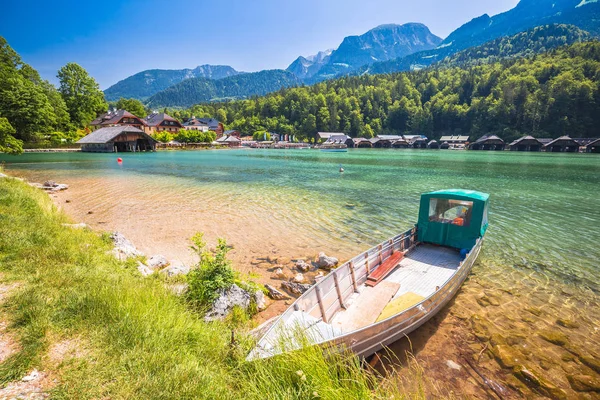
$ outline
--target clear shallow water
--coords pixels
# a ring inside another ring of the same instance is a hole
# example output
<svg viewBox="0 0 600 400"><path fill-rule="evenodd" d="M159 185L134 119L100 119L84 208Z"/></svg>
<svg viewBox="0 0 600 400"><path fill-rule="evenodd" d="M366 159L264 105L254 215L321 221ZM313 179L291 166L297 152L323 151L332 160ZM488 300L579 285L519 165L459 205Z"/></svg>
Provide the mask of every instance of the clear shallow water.
<svg viewBox="0 0 600 400"><path fill-rule="evenodd" d="M185 202L197 197L214 207L247 208L267 218L281 219L282 223L311 220L309 225L313 235L328 242L339 240L364 247L378 242L411 225L416 220L419 195L427 191L456 187L484 191L491 194L490 228L483 256L509 268L533 269L552 279L575 283L599 293L600 227L600 159L597 155L494 152L401 150L356 150L345 153L326 153L309 150L234 150L230 151L162 152L148 154L125 154L123 166L118 165L114 154L59 153L55 154L28 154L18 157L0 156L7 169L55 179L111 178L124 183L135 177L136 184L154 192L154 196L176 197ZM169 193L156 189L165 184ZM343 174L338 173L340 165L346 170Z"/></svg>
<svg viewBox="0 0 600 400"><path fill-rule="evenodd" d="M146 244L145 253L155 250L170 257L169 251L187 251L185 240L198 230L213 238L221 235L235 245L236 265L256 265L251 261L264 256L311 256L322 250L345 259L413 225L416 220L421 192L450 188L473 189L491 193L490 225L478 264L451 306L411 336L411 348L417 352L429 378L455 386L453 390L471 397L488 397L464 370L450 382L445 360L458 360L466 353L472 353L485 374L528 397L533 393L502 364L497 349L502 348L529 370L558 387L570 397L578 396L566 377L576 374L599 377L576 354L600 357L600 246L600 156L589 154L564 154L411 150L355 150L344 153L327 153L311 150L244 150L165 152L146 154L119 154L125 161L118 166L115 154L55 153L9 157L0 155L7 172L40 182L51 179L72 185L65 195L73 201L64 205L77 221L89 222L98 229L120 229L136 244ZM567 345L556 345L543 338L550 332L566 335ZM399 342L396 354L402 354L406 348Z"/></svg>

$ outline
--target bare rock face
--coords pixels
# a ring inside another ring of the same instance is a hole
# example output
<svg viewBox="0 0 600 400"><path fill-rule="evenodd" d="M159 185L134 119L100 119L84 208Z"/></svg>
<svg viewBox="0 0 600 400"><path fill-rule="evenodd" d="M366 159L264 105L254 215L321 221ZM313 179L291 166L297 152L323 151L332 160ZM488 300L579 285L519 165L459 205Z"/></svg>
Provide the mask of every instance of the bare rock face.
<svg viewBox="0 0 600 400"><path fill-rule="evenodd" d="M310 269L310 265L304 260L298 260L296 263L296 268L300 271L304 273L308 272Z"/></svg>
<svg viewBox="0 0 600 400"><path fill-rule="evenodd" d="M303 284L292 282L281 282L281 287L290 292L294 294L298 294L298 295L302 294L308 290L309 288L310 290L311 285L307 284Z"/></svg>
<svg viewBox="0 0 600 400"><path fill-rule="evenodd" d="M155 255L149 258L147 264L151 269L158 270L156 269L161 269L168 266L169 265L169 261L164 256L160 255Z"/></svg>
<svg viewBox="0 0 600 400"><path fill-rule="evenodd" d="M327 269L331 269L337 266L339 262L338 258L328 256L324 253L322 251L319 255L317 262L317 266L320 268Z"/></svg>
<svg viewBox="0 0 600 400"><path fill-rule="evenodd" d="M251 294L234 284L229 289L219 291L219 297L215 301L211 309L205 316L205 321L211 321L223 319L232 311L233 307L238 306L246 309L249 307L251 300Z"/></svg>
<svg viewBox="0 0 600 400"><path fill-rule="evenodd" d="M132 257L143 256L143 253L137 250L133 244L122 234L118 232L115 232L110 235L111 240L113 241L114 247L114 253L116 257L120 259Z"/></svg>
<svg viewBox="0 0 600 400"><path fill-rule="evenodd" d="M266 290L267 289L269 297L274 300L283 300L288 298L288 296L287 296L272 286L267 284L265 286Z"/></svg>

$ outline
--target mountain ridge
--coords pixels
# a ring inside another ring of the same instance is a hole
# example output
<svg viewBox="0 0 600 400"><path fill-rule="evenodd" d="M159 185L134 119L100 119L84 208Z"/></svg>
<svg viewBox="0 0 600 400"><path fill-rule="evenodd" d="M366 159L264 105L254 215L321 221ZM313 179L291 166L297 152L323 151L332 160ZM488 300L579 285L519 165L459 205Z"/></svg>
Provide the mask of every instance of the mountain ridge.
<svg viewBox="0 0 600 400"><path fill-rule="evenodd" d="M397 24L386 24L380 25L360 35L354 35L345 37L338 48L334 50L320 68L312 75L308 74L304 78L307 83L313 83L351 72L363 66L374 62L387 60L434 48L441 43L442 39L434 35L427 26L421 23L406 23L401 25Z"/></svg>
<svg viewBox="0 0 600 400"><path fill-rule="evenodd" d="M198 77L213 79L220 79L230 76L234 76L241 73L230 66L204 64L191 69L187 68L178 70L160 69L154 69L141 71L118 82L104 90L106 101L115 101L122 97L125 98L136 98L140 100L145 100L154 94L186 79Z"/></svg>
<svg viewBox="0 0 600 400"><path fill-rule="evenodd" d="M147 106L156 108L165 107L186 107L203 102L228 100L244 98L257 95L262 95L288 87L296 86L302 83L293 73L283 70L265 70L252 73L243 73L216 80L205 78L190 78L173 85L149 98L147 102Z"/></svg>

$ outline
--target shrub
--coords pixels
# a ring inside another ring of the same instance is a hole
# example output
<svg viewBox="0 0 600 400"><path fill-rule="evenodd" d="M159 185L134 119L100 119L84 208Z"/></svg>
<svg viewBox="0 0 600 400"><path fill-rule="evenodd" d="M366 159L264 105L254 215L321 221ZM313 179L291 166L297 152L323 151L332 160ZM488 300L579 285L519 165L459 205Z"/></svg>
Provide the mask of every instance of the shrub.
<svg viewBox="0 0 600 400"><path fill-rule="evenodd" d="M193 244L192 249L200 256L200 260L197 266L187 276L189 287L187 294L188 301L196 308L202 310L208 308L218 296L219 290L231 287L235 280L235 273L227 256L229 249L224 239L219 239L216 249L213 251L206 250L206 243L203 238L203 234L198 233L192 239Z"/></svg>

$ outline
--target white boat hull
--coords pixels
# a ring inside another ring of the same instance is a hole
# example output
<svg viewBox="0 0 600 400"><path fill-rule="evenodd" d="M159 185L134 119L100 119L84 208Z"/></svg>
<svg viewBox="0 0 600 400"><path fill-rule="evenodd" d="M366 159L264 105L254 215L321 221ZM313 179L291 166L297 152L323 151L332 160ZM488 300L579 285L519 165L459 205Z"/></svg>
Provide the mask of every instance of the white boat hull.
<svg viewBox="0 0 600 400"><path fill-rule="evenodd" d="M450 301L458 291L469 273L479 254L483 240L479 239L463 262L457 261L453 271L442 279L434 289L429 288L427 297L423 296L423 300L407 309L382 321L374 321L363 326L344 331L348 326L347 322L337 325L336 319L345 313L361 313L348 304L354 299L359 305L361 293L366 287L367 276L378 268L395 251L410 251L416 247L416 227L359 255L336 269L306 292L278 319L258 342L256 348L249 354L248 359L264 358L301 347L293 339L285 349L279 345L282 337L298 327L304 330L312 344L332 346L349 349L361 356L368 356L400 339L425 323ZM378 314L367 317L376 319ZM402 279L397 286L402 287ZM404 287L406 292L411 287Z"/></svg>

